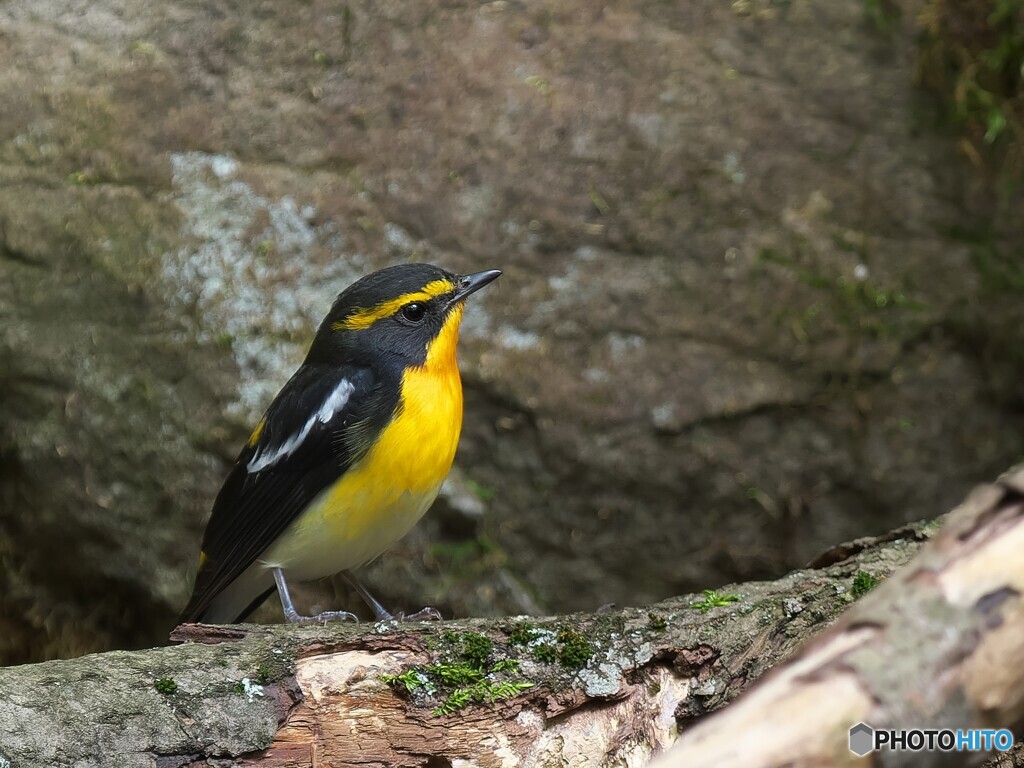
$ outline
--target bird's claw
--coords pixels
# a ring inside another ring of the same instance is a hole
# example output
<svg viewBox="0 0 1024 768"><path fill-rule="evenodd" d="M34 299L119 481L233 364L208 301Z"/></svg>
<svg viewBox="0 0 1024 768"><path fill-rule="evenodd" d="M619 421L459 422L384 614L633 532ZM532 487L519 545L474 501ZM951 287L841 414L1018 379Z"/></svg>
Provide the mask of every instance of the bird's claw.
<svg viewBox="0 0 1024 768"><path fill-rule="evenodd" d="M338 611L324 611L311 616L301 615L294 611L285 613L287 621L294 623L325 623L331 621L353 621L358 623L358 617L354 614L347 611L340 610Z"/></svg>
<svg viewBox="0 0 1024 768"><path fill-rule="evenodd" d="M393 618L398 621L437 621L442 620L442 616L439 611L431 607L425 607L420 610L411 614L407 614L400 612L395 614Z"/></svg>

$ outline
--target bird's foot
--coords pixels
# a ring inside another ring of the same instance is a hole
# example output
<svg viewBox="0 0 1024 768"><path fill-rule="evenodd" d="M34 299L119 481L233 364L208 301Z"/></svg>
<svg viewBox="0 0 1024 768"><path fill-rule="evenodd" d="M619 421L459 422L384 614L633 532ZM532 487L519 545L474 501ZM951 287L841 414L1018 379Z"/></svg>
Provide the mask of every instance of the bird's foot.
<svg viewBox="0 0 1024 768"><path fill-rule="evenodd" d="M329 611L321 612L311 616L306 616L298 613L295 608L286 583L284 572L281 568L274 567L273 574L286 621L290 623L323 623L338 620L359 622L356 615L346 611Z"/></svg>
<svg viewBox="0 0 1024 768"><path fill-rule="evenodd" d="M285 610L285 616L286 620L291 623L325 623L331 621L353 621L358 623L358 619L356 615L350 612L341 610L337 611L324 611L311 616L303 615L294 610L289 611Z"/></svg>
<svg viewBox="0 0 1024 768"><path fill-rule="evenodd" d="M402 612L395 613L391 618L398 621L435 621L442 620L442 616L439 611L431 607L425 607L414 613L408 615Z"/></svg>
<svg viewBox="0 0 1024 768"><path fill-rule="evenodd" d="M402 612L391 613L377 600L355 576L351 571L342 571L341 575L362 598L373 612L376 621L430 621L443 619L440 612L431 607L426 607L412 614L408 615Z"/></svg>

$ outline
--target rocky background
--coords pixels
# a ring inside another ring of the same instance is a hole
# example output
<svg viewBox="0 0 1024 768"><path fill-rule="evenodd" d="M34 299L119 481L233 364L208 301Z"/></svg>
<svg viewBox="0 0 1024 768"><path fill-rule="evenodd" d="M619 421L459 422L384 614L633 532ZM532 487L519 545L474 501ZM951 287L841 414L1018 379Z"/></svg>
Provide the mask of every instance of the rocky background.
<svg viewBox="0 0 1024 768"><path fill-rule="evenodd" d="M366 571L387 605L415 609L431 603L450 616L537 613L647 603L680 592L783 573L829 545L945 509L1024 453L1022 199L989 174L946 124L942 106L918 87L918 3L847 0L433 1L11 0L0 12L0 664L163 643L189 591L205 516L228 466L258 415L300 360L315 325L341 287L368 270L410 259L435 262L460 272L500 266L504 278L472 300L461 347L468 410L456 473L436 507L412 535ZM306 589L302 602L329 607L358 604L337 585ZM273 599L258 616L278 620Z"/></svg>

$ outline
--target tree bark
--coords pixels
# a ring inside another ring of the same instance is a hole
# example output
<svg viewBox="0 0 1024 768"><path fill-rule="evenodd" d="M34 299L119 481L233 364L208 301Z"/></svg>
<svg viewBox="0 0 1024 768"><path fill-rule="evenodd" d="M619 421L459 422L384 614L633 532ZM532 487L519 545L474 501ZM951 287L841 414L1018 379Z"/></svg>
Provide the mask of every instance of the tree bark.
<svg viewBox="0 0 1024 768"><path fill-rule="evenodd" d="M861 600L833 628L736 705L696 725L708 713L723 707L766 671L787 659L804 640L826 628L855 601L854 584L865 590L872 578L883 579L912 559L939 526L921 523L835 548L807 568L775 581L732 586L710 595L679 597L650 606L540 619L524 617L417 624L179 627L171 637L181 645L0 669L0 768L46 766L239 766L420 766L641 765L684 733L679 745L662 758L672 764L775 765L774 756L790 754L792 764L841 764L847 757L845 728L867 717L877 726L920 718L916 724L1018 724L1022 711L1022 603L1024 588L1024 472L973 494L914 563ZM765 722L777 736L765 741Z"/></svg>
<svg viewBox="0 0 1024 768"><path fill-rule="evenodd" d="M734 765L755 766L854 766L865 762L849 748L850 727L864 722L878 729L1007 729L1016 734L1024 723L1024 468L1003 475L998 483L978 489L952 514L935 540L887 583L846 612L836 624L809 643L729 709L702 722L683 736L678 744L654 763L657 768ZM979 763L985 752L956 758L938 751L875 752L879 764L910 766ZM1020 752L1001 759L1017 765Z"/></svg>

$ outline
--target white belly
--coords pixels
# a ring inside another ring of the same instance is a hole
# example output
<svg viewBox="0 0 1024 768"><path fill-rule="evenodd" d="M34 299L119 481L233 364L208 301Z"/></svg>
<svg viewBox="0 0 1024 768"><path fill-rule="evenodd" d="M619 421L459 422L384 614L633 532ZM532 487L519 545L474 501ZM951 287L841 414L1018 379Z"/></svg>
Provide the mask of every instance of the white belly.
<svg viewBox="0 0 1024 768"><path fill-rule="evenodd" d="M339 500L339 494L329 489L321 494L310 506L257 561L264 568L281 567L287 575L302 580L313 580L358 567L375 559L408 533L433 503L440 488L440 483L422 493L403 491L383 505L377 493L355 494Z"/></svg>

